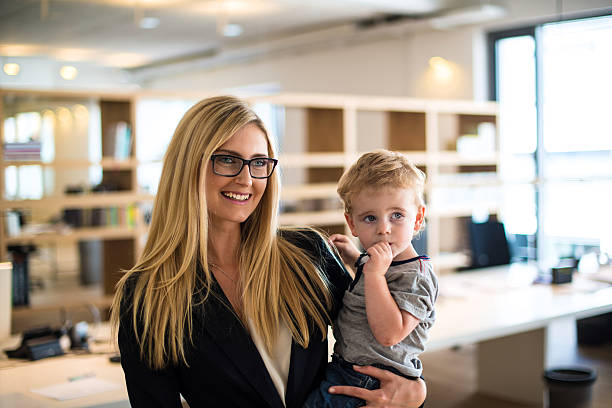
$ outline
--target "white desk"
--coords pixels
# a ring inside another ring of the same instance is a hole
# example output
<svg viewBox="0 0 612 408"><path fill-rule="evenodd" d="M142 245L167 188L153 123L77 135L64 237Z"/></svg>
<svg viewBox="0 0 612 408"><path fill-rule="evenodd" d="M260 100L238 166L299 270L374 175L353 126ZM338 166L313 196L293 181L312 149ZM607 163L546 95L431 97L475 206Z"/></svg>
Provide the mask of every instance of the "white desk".
<svg viewBox="0 0 612 408"><path fill-rule="evenodd" d="M612 311L612 287L596 282L577 280L569 285L531 285L536 270L519 264L440 277L441 293L436 306L438 315L427 349L433 350L471 343L479 343L478 385L479 391L503 398L540 403L543 395L542 372L547 367L568 362L575 347L575 331L567 335L567 330L575 329L575 319ZM0 404L3 408L70 407L121 408L130 406L120 364L109 362L108 355L70 355L31 362L15 362L0 356ZM91 371L99 378L121 384L120 389L73 400L56 401L31 393L29 389L51 385ZM2 344L2 349L14 346L18 339L9 344ZM557 347L550 347L555 342Z"/></svg>
<svg viewBox="0 0 612 408"><path fill-rule="evenodd" d="M130 408L122 370L120 364L110 362L107 352L111 351L110 344L102 344L92 344L92 351L99 354L68 355L44 359L32 362L20 360L7 359L3 352L0 358L0 407L5 408L73 407L120 408ZM62 401L51 399L32 392L29 390L66 382L70 378L91 373L97 378L118 384L118 389L85 397ZM1 343L2 350L19 345L19 338L15 338ZM104 326L101 331L108 337L108 327Z"/></svg>
<svg viewBox="0 0 612 408"><path fill-rule="evenodd" d="M437 320L432 330L427 350L435 350L468 343L478 343L478 390L483 393L517 401L541 404L543 397L543 373L546 368L571 362L576 349L575 320L612 311L612 288L607 284L575 277L573 283L560 285L532 284L537 271L535 267L522 264L515 264L447 275L440 278L440 296L437 303Z"/></svg>

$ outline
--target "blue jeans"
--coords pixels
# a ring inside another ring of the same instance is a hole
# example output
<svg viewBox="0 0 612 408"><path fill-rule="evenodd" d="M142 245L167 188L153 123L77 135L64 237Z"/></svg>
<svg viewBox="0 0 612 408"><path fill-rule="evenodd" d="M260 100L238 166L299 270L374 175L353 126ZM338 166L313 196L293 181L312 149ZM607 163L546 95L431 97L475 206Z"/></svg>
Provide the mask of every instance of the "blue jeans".
<svg viewBox="0 0 612 408"><path fill-rule="evenodd" d="M326 368L325 378L321 383L318 388L311 392L302 408L349 408L365 406L365 401L357 398L338 394L330 394L328 391L329 387L339 385L347 385L365 388L371 390L380 388L380 384L379 380L373 377L354 371L351 364L335 357L331 361Z"/></svg>

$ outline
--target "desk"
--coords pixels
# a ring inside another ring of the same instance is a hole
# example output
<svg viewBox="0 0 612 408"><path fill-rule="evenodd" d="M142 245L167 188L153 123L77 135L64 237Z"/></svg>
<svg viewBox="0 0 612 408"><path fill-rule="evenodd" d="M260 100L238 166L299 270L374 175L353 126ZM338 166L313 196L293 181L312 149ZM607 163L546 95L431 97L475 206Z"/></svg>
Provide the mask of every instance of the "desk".
<svg viewBox="0 0 612 408"><path fill-rule="evenodd" d="M517 264L440 276L440 294L437 304L437 320L432 330L427 350L435 350L463 344L478 343L478 388L481 392L507 399L541 404L543 394L542 373L547 366L567 363L575 349L575 319L587 317L612 311L612 287L606 284L576 278L572 284L560 285L531 285L536 272L532 266ZM3 408L62 407L124 408L129 406L122 369L118 363L110 363L106 354L70 355L31 362L14 362L0 356L0 404ZM87 372L94 372L98 377L121 385L120 389L82 398L65 401L56 401L31 393L30 389L62 382ZM16 395L33 401L39 405L4 404ZM2 348L15 346L19 339L14 339L12 344L4 344Z"/></svg>
<svg viewBox="0 0 612 408"><path fill-rule="evenodd" d="M532 284L537 271L534 265L514 264L440 276L440 293L436 306L438 319L431 331L426 350L433 350L471 343L478 343L477 383L478 391L489 395L521 402L541 404L543 399L543 385L542 374L546 368L571 362L576 349L575 320L612 311L612 287L604 283L575 277L573 283L561 285Z"/></svg>
<svg viewBox="0 0 612 408"><path fill-rule="evenodd" d="M8 360L3 352L0 361L0 407L5 408L74 407L119 408L130 408L122 370L120 364L110 362L108 352L112 351L110 345L106 342L98 344L94 343L91 347L93 354L69 355L44 359L32 362L20 360ZM79 376L87 373L93 373L98 378L118 384L118 389L76 399L61 401L54 400L31 392L30 390L68 381L68 378ZM2 349L11 348L19 344L20 339L16 337L1 344ZM98 333L102 333L101 337L108 339L108 326L103 326Z"/></svg>

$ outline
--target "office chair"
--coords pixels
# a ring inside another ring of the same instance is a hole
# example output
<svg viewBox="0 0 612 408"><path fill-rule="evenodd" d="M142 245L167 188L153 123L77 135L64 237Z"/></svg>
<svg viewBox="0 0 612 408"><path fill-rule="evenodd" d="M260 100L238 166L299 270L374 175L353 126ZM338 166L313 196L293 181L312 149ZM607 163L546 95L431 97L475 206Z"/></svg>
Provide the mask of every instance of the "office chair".
<svg viewBox="0 0 612 408"><path fill-rule="evenodd" d="M509 264L511 257L509 246L503 223L490 219L486 222L482 223L477 223L470 221L468 227L470 239L471 251L471 266L465 269L470 269L491 266Z"/></svg>

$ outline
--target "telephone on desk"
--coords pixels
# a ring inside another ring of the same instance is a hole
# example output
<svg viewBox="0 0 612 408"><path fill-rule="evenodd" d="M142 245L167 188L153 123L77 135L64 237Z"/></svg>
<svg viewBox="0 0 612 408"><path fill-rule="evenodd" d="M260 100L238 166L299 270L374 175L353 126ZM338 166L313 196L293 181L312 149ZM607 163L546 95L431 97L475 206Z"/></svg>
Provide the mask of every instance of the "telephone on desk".
<svg viewBox="0 0 612 408"><path fill-rule="evenodd" d="M4 350L5 354L10 358L19 358L28 359L33 361L48 357L63 355L64 352L60 345L59 338L66 332L62 329L53 329L48 326L43 326L26 330L23 334L21 345L17 348L12 350Z"/></svg>

